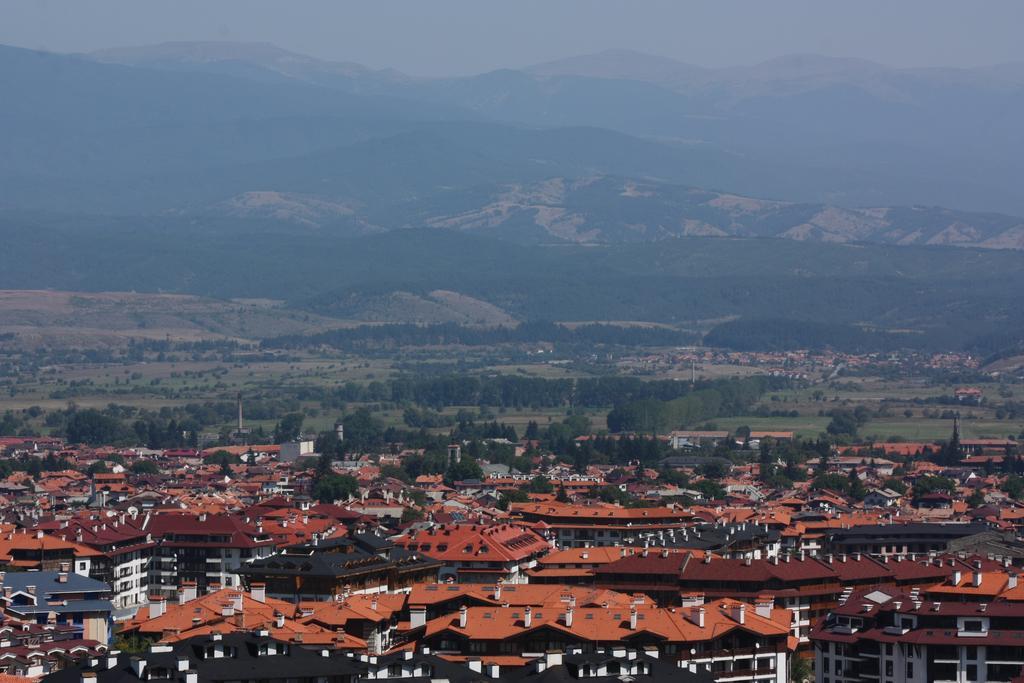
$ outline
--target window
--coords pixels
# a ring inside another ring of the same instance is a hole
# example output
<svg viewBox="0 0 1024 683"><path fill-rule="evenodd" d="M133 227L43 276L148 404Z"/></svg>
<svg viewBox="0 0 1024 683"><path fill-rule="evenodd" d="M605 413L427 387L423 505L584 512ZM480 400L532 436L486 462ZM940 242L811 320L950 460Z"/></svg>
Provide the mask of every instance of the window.
<svg viewBox="0 0 1024 683"><path fill-rule="evenodd" d="M913 678L914 674L914 669L913 662L906 662L906 677L908 680Z"/></svg>
<svg viewBox="0 0 1024 683"><path fill-rule="evenodd" d="M978 670L977 665L966 665L966 681L978 681Z"/></svg>
<svg viewBox="0 0 1024 683"><path fill-rule="evenodd" d="M967 632L978 633L983 631L983 622L980 620L964 620L962 623L962 630Z"/></svg>
<svg viewBox="0 0 1024 683"><path fill-rule="evenodd" d="M894 668L893 663L890 659L885 662L885 676L891 678L894 674Z"/></svg>

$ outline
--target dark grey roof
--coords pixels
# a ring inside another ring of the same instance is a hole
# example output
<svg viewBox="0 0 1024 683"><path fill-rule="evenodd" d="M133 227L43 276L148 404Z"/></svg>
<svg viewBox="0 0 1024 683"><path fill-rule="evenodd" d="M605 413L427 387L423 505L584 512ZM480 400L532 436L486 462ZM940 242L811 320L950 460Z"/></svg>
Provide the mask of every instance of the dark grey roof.
<svg viewBox="0 0 1024 683"><path fill-rule="evenodd" d="M7 572L4 576L1 584L5 587L10 587L14 592L27 591L27 586L35 586L37 594L78 593L82 592L95 593L110 593L110 588L106 583L71 572L67 573L66 582L59 582L59 572L42 571L38 572Z"/></svg>
<svg viewBox="0 0 1024 683"><path fill-rule="evenodd" d="M68 600L66 605L62 604L48 604L44 601L38 605L23 605L15 604L7 606L7 611L18 615L41 614L47 614L51 612L58 614L66 614L86 612L109 612L113 610L113 604L108 600Z"/></svg>
<svg viewBox="0 0 1024 683"><path fill-rule="evenodd" d="M833 542L843 542L855 539L876 539L880 542L887 538L934 540L959 538L991 530L988 525L982 523L960 524L912 523L910 524L891 524L856 526L846 529L838 529L831 532L828 539Z"/></svg>
<svg viewBox="0 0 1024 683"><path fill-rule="evenodd" d="M364 552L313 552L309 554L278 554L254 561L240 568L238 572L254 579L266 575L289 576L294 575L332 577L342 577L372 571L383 571L396 566L402 566L440 564L435 560L421 554L404 550L400 552L395 549L390 559Z"/></svg>

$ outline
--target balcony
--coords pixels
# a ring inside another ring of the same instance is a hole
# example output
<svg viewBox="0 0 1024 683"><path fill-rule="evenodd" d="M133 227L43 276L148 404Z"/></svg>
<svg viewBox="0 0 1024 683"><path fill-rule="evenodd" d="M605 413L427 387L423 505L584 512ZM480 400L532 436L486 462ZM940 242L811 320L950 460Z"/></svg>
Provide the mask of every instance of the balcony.
<svg viewBox="0 0 1024 683"><path fill-rule="evenodd" d="M730 671L714 672L713 670L712 674L719 683L724 683L728 681L735 681L752 680L762 677L775 677L776 671L768 667L762 667L754 669L737 669Z"/></svg>

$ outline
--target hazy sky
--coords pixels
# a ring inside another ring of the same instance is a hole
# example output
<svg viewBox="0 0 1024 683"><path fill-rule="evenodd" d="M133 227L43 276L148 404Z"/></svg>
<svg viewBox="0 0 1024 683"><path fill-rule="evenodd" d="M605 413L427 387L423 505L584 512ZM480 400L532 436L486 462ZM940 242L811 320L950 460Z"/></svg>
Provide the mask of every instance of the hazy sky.
<svg viewBox="0 0 1024 683"><path fill-rule="evenodd" d="M1024 0L501 0L0 0L0 43L63 52L181 40L265 41L321 58L358 61L377 67L392 67L417 75L466 74L612 48L632 48L709 66L747 64L784 54L803 52L866 58L898 66L975 65L1024 60Z"/></svg>

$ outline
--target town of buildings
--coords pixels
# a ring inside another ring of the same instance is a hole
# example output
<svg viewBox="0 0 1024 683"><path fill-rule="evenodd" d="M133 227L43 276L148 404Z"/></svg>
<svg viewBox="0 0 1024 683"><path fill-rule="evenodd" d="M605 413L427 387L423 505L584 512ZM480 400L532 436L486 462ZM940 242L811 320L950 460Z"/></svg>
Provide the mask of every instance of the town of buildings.
<svg viewBox="0 0 1024 683"><path fill-rule="evenodd" d="M313 499L318 464L308 447L243 446L239 464L209 462L214 451L91 448L49 440L5 440L8 458L40 458L59 453L73 468L37 474L17 470L0 483L0 680L90 681L355 680L540 681L550 680L775 682L1012 681L1024 669L1024 589L1018 578L1024 559L1024 511L1004 489L1018 445L1013 440L962 441L963 459L947 467L918 457L930 444L860 444L827 453L819 473L858 483L862 495L795 482L783 490L765 483L757 462L726 466L715 498L700 487L708 451L738 439L727 431L678 431L664 438L674 450L659 469L688 475L687 483L668 483L654 468L589 465L580 471L540 452L529 474L491 465L483 478L460 480L425 474L409 482L387 476L382 456L356 453L331 465L330 475L351 477L357 487L336 501ZM792 442L791 432L743 434L743 445ZM386 462L399 465L417 452L394 443ZM629 505L606 501L609 488L631 497ZM938 478L950 485L938 492L919 485ZM131 468L144 459L156 467Z"/></svg>

